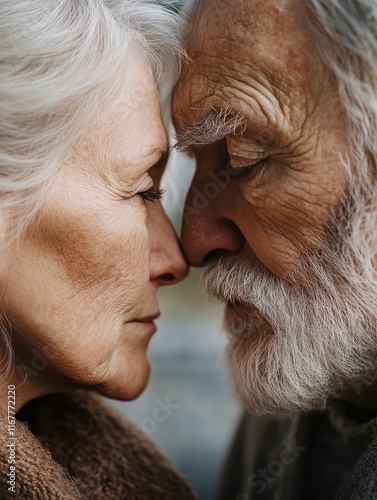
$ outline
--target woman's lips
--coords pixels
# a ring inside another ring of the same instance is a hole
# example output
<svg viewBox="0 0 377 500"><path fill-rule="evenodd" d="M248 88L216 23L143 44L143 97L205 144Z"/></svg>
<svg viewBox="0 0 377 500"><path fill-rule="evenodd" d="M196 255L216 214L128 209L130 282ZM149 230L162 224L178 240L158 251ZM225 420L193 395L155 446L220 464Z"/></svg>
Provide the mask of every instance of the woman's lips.
<svg viewBox="0 0 377 500"><path fill-rule="evenodd" d="M133 320L132 322L135 326L139 324L139 329L141 328L144 332L144 330L151 334L155 333L157 331L157 327L154 321L160 316L160 312L159 312Z"/></svg>
<svg viewBox="0 0 377 500"><path fill-rule="evenodd" d="M158 313L152 314L150 315L145 317L134 320L135 322L142 323L152 323L159 317L161 313L160 312L156 312Z"/></svg>

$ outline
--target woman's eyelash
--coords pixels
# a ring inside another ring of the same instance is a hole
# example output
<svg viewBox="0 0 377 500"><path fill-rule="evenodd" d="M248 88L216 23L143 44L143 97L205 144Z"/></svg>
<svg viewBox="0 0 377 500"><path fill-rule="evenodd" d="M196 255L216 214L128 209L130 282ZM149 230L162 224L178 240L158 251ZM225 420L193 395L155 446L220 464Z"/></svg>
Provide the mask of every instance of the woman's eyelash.
<svg viewBox="0 0 377 500"><path fill-rule="evenodd" d="M163 189L159 189L151 188L147 190L139 193L142 197L144 200L148 201L153 202L157 200L161 200L162 199L165 192L165 190Z"/></svg>

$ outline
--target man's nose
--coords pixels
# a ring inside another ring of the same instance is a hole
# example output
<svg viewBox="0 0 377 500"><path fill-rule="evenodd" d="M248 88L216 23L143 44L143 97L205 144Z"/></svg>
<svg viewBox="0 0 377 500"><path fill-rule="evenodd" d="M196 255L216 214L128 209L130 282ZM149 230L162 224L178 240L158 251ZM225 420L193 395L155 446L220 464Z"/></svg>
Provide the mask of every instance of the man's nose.
<svg viewBox="0 0 377 500"><path fill-rule="evenodd" d="M182 248L190 264L194 266L201 266L207 259L215 254L233 253L238 251L243 247L245 240L241 232L232 218L233 211L229 205L233 205L229 197L231 195L227 190L219 191L215 197L214 195L216 191L211 195L209 190L197 183L194 178L187 197L183 216L182 227ZM207 191L208 196L204 195Z"/></svg>
<svg viewBox="0 0 377 500"><path fill-rule="evenodd" d="M151 244L150 267L150 279L159 286L173 285L184 279L188 273L188 266L180 247L173 227L162 208L155 203L153 210L153 214L150 218L148 223Z"/></svg>

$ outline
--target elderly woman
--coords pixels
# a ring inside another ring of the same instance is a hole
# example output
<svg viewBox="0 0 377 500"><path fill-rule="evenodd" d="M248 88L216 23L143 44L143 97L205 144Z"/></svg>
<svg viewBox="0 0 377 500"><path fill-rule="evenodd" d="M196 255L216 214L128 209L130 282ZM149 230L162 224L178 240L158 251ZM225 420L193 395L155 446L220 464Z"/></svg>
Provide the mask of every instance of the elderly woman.
<svg viewBox="0 0 377 500"><path fill-rule="evenodd" d="M149 370L146 349L155 329L154 321L159 315L157 292L160 286L177 283L188 272L172 229L158 201L161 195L158 185L168 155L167 137L161 118L159 96L156 83L162 74L171 81L178 66L177 36L179 24L174 15L150 1L72 0L2 0L0 4L0 107L0 228L0 302L2 325L1 443L0 498L40 499L182 499L195 497L185 482L142 435L107 409L94 392L113 398L128 400L136 397L146 386Z"/></svg>

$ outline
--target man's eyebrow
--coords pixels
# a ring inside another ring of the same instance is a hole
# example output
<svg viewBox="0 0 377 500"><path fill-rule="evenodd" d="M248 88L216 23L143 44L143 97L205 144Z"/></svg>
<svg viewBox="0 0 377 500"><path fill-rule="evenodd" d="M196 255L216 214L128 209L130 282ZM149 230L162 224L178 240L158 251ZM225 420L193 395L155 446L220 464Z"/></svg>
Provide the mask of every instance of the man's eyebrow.
<svg viewBox="0 0 377 500"><path fill-rule="evenodd" d="M184 151L188 150L193 146L201 147L218 141L230 134L242 133L245 128L245 121L243 116L239 113L235 116L227 108L216 110L204 118L182 129L176 142L174 148L180 151Z"/></svg>

